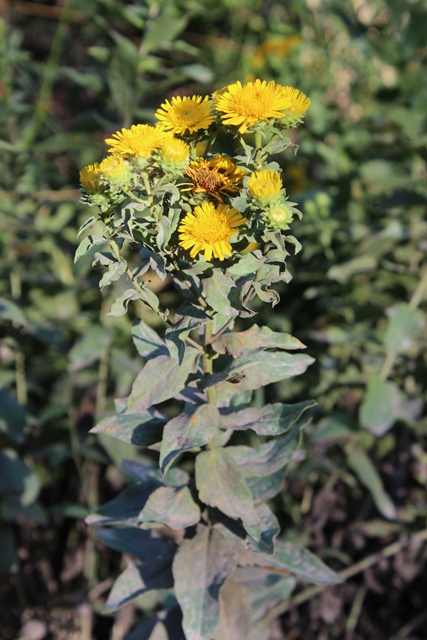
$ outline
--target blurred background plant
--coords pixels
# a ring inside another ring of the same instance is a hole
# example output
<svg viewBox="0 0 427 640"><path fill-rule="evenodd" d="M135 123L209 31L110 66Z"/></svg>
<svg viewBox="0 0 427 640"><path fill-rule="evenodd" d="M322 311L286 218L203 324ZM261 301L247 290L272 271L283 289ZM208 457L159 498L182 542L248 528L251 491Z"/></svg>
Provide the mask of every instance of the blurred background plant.
<svg viewBox="0 0 427 640"><path fill-rule="evenodd" d="M304 376L271 386L257 401L294 401L312 396L320 405L304 441L305 459L296 464L273 508L289 535L299 535L336 570L348 570L394 541L398 545L388 560L382 556L339 588L330 587L315 598L297 594L290 614L285 594L277 594L278 605L271 615L275 637L299 638L425 638L427 632L425 548L418 539L404 547L403 538L426 527L427 467L425 396L426 364L425 300L427 284L426 157L426 55L427 10L424 1L299 1L233 0L120 2L113 0L51 2L1 2L0 43L0 351L2 358L0 404L0 533L2 582L0 604L4 638L27 638L38 627L39 638L122 638L154 606L155 598L143 597L113 618L100 615L105 596L122 563L119 553L106 549L82 521L87 512L117 494L126 481L120 470L122 460L144 457L141 451L88 432L94 422L113 411L114 398L125 396L142 363L130 344L131 319L105 316L117 289L100 299L97 283L101 274L92 270L90 254L73 266L77 227L88 217L78 198L78 170L104 156L104 138L119 128L150 120L156 107L173 95L207 94L231 82L260 78L298 87L312 99L305 126L292 136L300 151L281 155L284 185L305 214L294 234L303 240L304 251L288 263L294 277L275 310L259 306L258 322L299 337L317 362ZM174 308L175 294L151 278L164 305ZM156 318L139 308L146 321L161 331Z"/></svg>

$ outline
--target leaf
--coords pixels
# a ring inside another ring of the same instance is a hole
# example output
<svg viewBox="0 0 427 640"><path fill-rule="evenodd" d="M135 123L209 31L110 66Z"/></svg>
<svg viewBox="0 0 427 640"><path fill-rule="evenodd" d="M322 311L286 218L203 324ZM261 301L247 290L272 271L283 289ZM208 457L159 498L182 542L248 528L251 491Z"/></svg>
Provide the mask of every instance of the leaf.
<svg viewBox="0 0 427 640"><path fill-rule="evenodd" d="M385 492L382 481L373 463L364 451L354 448L347 455L347 461L350 467L358 477L360 481L369 491L378 509L384 517L392 520L396 518L396 508L388 494Z"/></svg>
<svg viewBox="0 0 427 640"><path fill-rule="evenodd" d="M97 246L106 242L104 236L100 235L89 235L82 240L77 249L75 253L74 262L76 263L82 256L86 254L93 248Z"/></svg>
<svg viewBox="0 0 427 640"><path fill-rule="evenodd" d="M240 430L251 429L261 436L274 436L281 435L287 431L297 423L303 413L308 409L316 406L316 402L310 400L291 405L277 403L257 408L255 407L232 413L225 413L221 415L220 426L227 429Z"/></svg>
<svg viewBox="0 0 427 640"><path fill-rule="evenodd" d="M141 356L147 359L152 359L161 355L169 356L169 351L165 343L153 329L141 319L134 320L132 327L132 338L138 352Z"/></svg>
<svg viewBox="0 0 427 640"><path fill-rule="evenodd" d="M0 495L9 493L17 498L20 506L29 506L37 497L40 487L40 483L38 477L17 454L16 452L10 449L4 449L0 451Z"/></svg>
<svg viewBox="0 0 427 640"><path fill-rule="evenodd" d="M249 535L241 524L237 521L227 516L217 509L212 510L211 521L215 529L226 538L233 540L244 546L244 548L249 550L271 554L274 550L274 540L280 532L280 527L276 518L267 505L263 504L257 504L256 509L261 527L261 534L259 540L257 541Z"/></svg>
<svg viewBox="0 0 427 640"><path fill-rule="evenodd" d="M171 355L176 352L180 363L182 362L185 352L185 340L191 330L196 329L210 321L211 319L202 308L188 301L186 301L178 307L174 319L174 323L172 327L168 328L165 334L165 338L169 343Z"/></svg>
<svg viewBox="0 0 427 640"><path fill-rule="evenodd" d="M155 479L151 478L143 484L132 484L123 491L115 498L99 507L96 512L88 516L85 521L88 524L122 524L130 526L138 526L138 521L139 515L150 495L154 491L160 486L160 482Z"/></svg>
<svg viewBox="0 0 427 640"><path fill-rule="evenodd" d="M167 420L162 414L152 409L146 409L137 413L125 414L120 414L106 418L89 431L92 433L102 433L133 445L146 447L161 441L164 426Z"/></svg>
<svg viewBox="0 0 427 640"><path fill-rule="evenodd" d="M200 520L200 510L194 501L188 487L172 488L174 487L161 487L151 494L140 514L139 523L160 523L165 525L174 530L184 529L197 524Z"/></svg>
<svg viewBox="0 0 427 640"><path fill-rule="evenodd" d="M164 355L159 356L147 362L133 384L131 393L128 400L128 412L131 413L149 408L151 405L160 403L171 398L176 394L185 388L188 376L195 370L196 362L199 356L199 352L195 349L188 347L185 356L181 365L174 359L168 356Z"/></svg>
<svg viewBox="0 0 427 640"><path fill-rule="evenodd" d="M219 425L219 411L212 405L204 404L189 412L184 412L167 423L164 429L163 438L160 454L160 467L163 473L169 468L175 458L181 453L207 444L213 436Z"/></svg>
<svg viewBox="0 0 427 640"><path fill-rule="evenodd" d="M300 354L290 354L282 352L278 352L274 353L265 351L261 351L250 356L234 360L227 369L227 373L235 382L224 381L217 385L218 392L234 391L235 394L240 391L251 390L301 374L314 362L314 359L308 356Z"/></svg>
<svg viewBox="0 0 427 640"><path fill-rule="evenodd" d="M297 583L296 579L292 576L283 576L279 574L270 573L257 568L247 567L239 567L232 577L246 588L252 609L257 619L262 617L278 603L287 599L292 593Z"/></svg>
<svg viewBox="0 0 427 640"><path fill-rule="evenodd" d="M425 326L425 320L423 312L418 309L413 309L409 304L403 303L399 303L392 309L390 318L384 336L384 344L388 354L395 355L406 352L410 349Z"/></svg>
<svg viewBox="0 0 427 640"><path fill-rule="evenodd" d="M381 380L378 376L374 375L369 379L366 394L360 408L360 424L370 432L377 436L383 435L392 427L399 415L399 411L401 402L399 389L395 383Z"/></svg>
<svg viewBox="0 0 427 640"><path fill-rule="evenodd" d="M262 266L265 261L265 258L259 255L260 251L256 253L250 253L245 255L237 262L233 265L227 269L227 274L231 274L234 279L238 282L240 277L244 277L246 279L253 279L253 274Z"/></svg>
<svg viewBox="0 0 427 640"><path fill-rule="evenodd" d="M104 288L120 278L126 273L127 269L127 263L124 259L119 262L113 262L109 264L99 283L100 291Z"/></svg>
<svg viewBox="0 0 427 640"><path fill-rule="evenodd" d="M237 465L245 478L261 477L268 476L285 467L290 463L299 446L299 429L294 429L288 434L280 438L274 439L255 448L243 445L239 446L231 446L227 448L228 453Z"/></svg>
<svg viewBox="0 0 427 640"><path fill-rule="evenodd" d="M171 558L159 560L158 558L154 557L142 564L136 565L132 562L129 562L127 567L123 573L116 580L110 593L107 601L102 610L102 614L108 614L117 610L126 604L132 601L147 591L171 588L173 585L173 580L171 568Z"/></svg>
<svg viewBox="0 0 427 640"><path fill-rule="evenodd" d="M377 268L377 260L375 257L368 255L362 255L356 257L345 263L336 265L330 268L326 274L329 279L337 281L342 284L345 284L351 280L353 276L359 273L372 272Z"/></svg>
<svg viewBox="0 0 427 640"><path fill-rule="evenodd" d="M6 389L0 389L0 432L3 433L11 440L18 443L22 442L24 438L24 431L26 424L26 417L24 409L22 407L13 396L8 393Z"/></svg>
<svg viewBox="0 0 427 640"><path fill-rule="evenodd" d="M0 319L8 321L15 323L20 326L26 326L28 322L23 313L21 309L13 302L5 298L0 298Z"/></svg>
<svg viewBox="0 0 427 640"><path fill-rule="evenodd" d="M284 349L288 350L303 349L307 348L299 340L289 334L274 332L267 327L259 327L255 324L249 329L243 332L235 332L225 333L212 343L212 346L217 353L232 355L235 358L245 358L266 349Z"/></svg>
<svg viewBox="0 0 427 640"><path fill-rule="evenodd" d="M141 299L140 294L134 289L128 289L122 293L115 301L111 307L110 311L107 315L115 317L119 317L123 315L127 312L128 306L130 301L133 300Z"/></svg>
<svg viewBox="0 0 427 640"><path fill-rule="evenodd" d="M244 586L233 578L228 578L221 589L220 594L220 614L218 626L213 640L247 640L250 629L252 625L252 612L247 591Z"/></svg>
<svg viewBox="0 0 427 640"><path fill-rule="evenodd" d="M286 469L286 466L269 475L261 477L252 477L245 479L252 493L255 503L267 501L276 496L281 490L283 486Z"/></svg>
<svg viewBox="0 0 427 640"><path fill-rule="evenodd" d="M119 528L101 528L96 531L96 536L108 547L120 552L132 555L142 560L153 557L160 558L172 558L176 550L176 546L171 538L165 536L154 530L144 530L133 527L123 527Z"/></svg>
<svg viewBox="0 0 427 640"><path fill-rule="evenodd" d="M239 553L238 564L241 566L248 566L259 567L267 571L288 573L293 575L300 579L319 584L337 584L342 582L341 578L333 571L326 566L320 559L308 550L291 542L285 542L276 540L275 551L273 555L269 555L262 553L255 553L251 551L243 551Z"/></svg>
<svg viewBox="0 0 427 640"><path fill-rule="evenodd" d="M112 339L112 329L97 325L95 326L90 326L85 333L74 345L69 352L70 370L74 372L91 366L99 360L104 350L110 346Z"/></svg>
<svg viewBox="0 0 427 640"><path fill-rule="evenodd" d="M183 629L187 640L205 640L213 636L219 620L219 601L220 589L235 567L234 544L224 539L220 534L204 526L199 526L196 535L191 539L184 539L175 556L173 564L173 570L175 594L183 613Z"/></svg>
<svg viewBox="0 0 427 640"><path fill-rule="evenodd" d="M276 306L280 301L280 296L277 291L269 288L270 284L264 285L258 282L254 282L253 285L255 291L257 295L262 301L272 305L272 307Z"/></svg>
<svg viewBox="0 0 427 640"><path fill-rule="evenodd" d="M199 497L201 501L210 506L215 507L231 518L240 518L247 533L258 542L261 536L261 523L250 490L245 481L244 475L235 462L227 449L213 449L199 454L196 459L196 485L199 492Z"/></svg>
<svg viewBox="0 0 427 640"><path fill-rule="evenodd" d="M202 284L203 294L205 299L208 304L215 312L223 314L228 317L234 317L238 315L238 311L231 305L228 297L231 290L237 288L235 282L220 271L216 269L214 269L211 276L203 279Z"/></svg>
<svg viewBox="0 0 427 640"><path fill-rule="evenodd" d="M0 526L0 546L1 550L0 559L0 575L7 573L13 568L13 566L17 559L14 531L12 527L2 523Z"/></svg>

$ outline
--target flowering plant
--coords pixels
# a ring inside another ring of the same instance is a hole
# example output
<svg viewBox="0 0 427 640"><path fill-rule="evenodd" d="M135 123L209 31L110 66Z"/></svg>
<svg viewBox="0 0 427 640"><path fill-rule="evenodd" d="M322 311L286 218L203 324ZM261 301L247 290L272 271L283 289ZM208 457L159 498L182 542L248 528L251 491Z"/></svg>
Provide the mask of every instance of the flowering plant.
<svg viewBox="0 0 427 640"><path fill-rule="evenodd" d="M182 626L187 640L209 640L230 635L230 610L246 611L233 638L248 638L253 631L251 619L258 620L276 601L293 590L296 578L317 582L338 582L337 576L308 551L292 543L276 540L280 530L276 517L266 503L281 491L285 471L298 452L300 436L313 400L290 405L277 403L254 407L253 390L304 372L313 360L300 352L305 346L294 337L252 323L242 331L242 322L257 315L250 304L255 297L274 306L280 298L271 285L291 280L286 264L289 250L300 251L299 241L288 232L294 218L302 216L294 204L288 201L278 165L270 157L294 146L285 133L300 123L311 101L296 89L258 80L242 85L239 81L207 97L174 97L156 110L157 125L137 124L106 139L109 155L99 164L91 164L80 172L84 203L98 206L99 213L84 224L81 230L101 226L101 231L85 236L76 253L76 259L95 247L94 262L105 268L100 288L119 280L126 285L109 312L113 317L125 313L130 300L141 300L167 324L163 340L141 318L134 323L133 337L137 350L146 361L127 399L117 402L118 414L101 421L93 430L157 452L158 464L125 463L124 470L135 483L87 519L92 524L115 525L98 530L99 537L106 543L135 557L115 583L104 609L110 613L149 590L162 590L164 613L153 616L154 624L165 624L179 604L183 617ZM182 297L182 303L172 315L141 277L152 270L164 281L168 276ZM215 148L233 147L236 139L239 147L231 156ZM255 639L264 633L258 624ZM252 435L242 441L243 430Z"/></svg>

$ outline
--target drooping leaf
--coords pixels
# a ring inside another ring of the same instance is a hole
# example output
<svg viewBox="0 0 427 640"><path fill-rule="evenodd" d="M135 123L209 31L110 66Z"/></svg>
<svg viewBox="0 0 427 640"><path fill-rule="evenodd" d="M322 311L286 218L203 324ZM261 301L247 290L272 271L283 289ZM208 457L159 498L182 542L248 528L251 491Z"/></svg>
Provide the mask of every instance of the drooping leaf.
<svg viewBox="0 0 427 640"><path fill-rule="evenodd" d="M137 446L149 446L161 441L164 426L167 420L164 416L157 411L152 409L145 409L137 413L125 414L120 414L105 418L93 428L91 429L90 433L103 433L107 435Z"/></svg>
<svg viewBox="0 0 427 640"><path fill-rule="evenodd" d="M200 353L195 348L187 348L185 356L181 365L174 359L165 355L159 356L147 362L133 384L132 390L128 400L128 411L132 413L148 408L152 405L160 403L171 398L185 387L189 374L195 370L196 363Z"/></svg>
<svg viewBox="0 0 427 640"><path fill-rule="evenodd" d="M246 483L243 473L226 449L219 448L200 453L196 459L196 483L200 500L206 504L217 508L231 518L240 518L244 527L250 536L259 542L262 531L260 519L249 488Z"/></svg>
<svg viewBox="0 0 427 640"><path fill-rule="evenodd" d="M133 562L129 562L127 567L115 582L102 611L106 614L112 613L120 608L124 605L132 601L147 591L163 589L169 588L173 586L173 582L171 562L171 558L160 560L154 557L137 566Z"/></svg>
<svg viewBox="0 0 427 640"><path fill-rule="evenodd" d="M160 454L160 467L163 473L167 470L177 456L181 453L207 444L213 436L219 425L219 412L213 405L203 404L193 410L182 413L168 422L164 429L163 437Z"/></svg>
<svg viewBox="0 0 427 640"><path fill-rule="evenodd" d="M149 360L157 357L161 355L169 356L169 351L165 343L155 331L142 319L138 319L134 321L132 328L132 338L138 352L141 356Z"/></svg>
<svg viewBox="0 0 427 640"><path fill-rule="evenodd" d="M196 524L200 521L200 509L194 501L188 487L172 488L174 487L160 487L150 495L139 517L139 523L160 523L165 525L172 529L177 530L192 526Z"/></svg>
<svg viewBox="0 0 427 640"><path fill-rule="evenodd" d="M400 393L397 385L393 382L381 380L376 374L369 379L366 394L360 408L360 421L363 427L375 435L378 436L384 435L393 425L399 416L400 403Z"/></svg>
<svg viewBox="0 0 427 640"><path fill-rule="evenodd" d="M237 358L229 366L227 371L230 381L221 382L217 387L219 392L230 391L234 389L234 393L246 390L253 390L268 384L280 381L284 379L302 374L315 361L311 357L300 354L289 354L285 352L275 352L261 351L255 353L251 356L244 358Z"/></svg>
<svg viewBox="0 0 427 640"><path fill-rule="evenodd" d="M140 293L134 289L129 288L120 295L115 301L111 307L110 311L107 315L115 317L119 317L123 315L127 312L128 306L130 301L133 300L141 299Z"/></svg>
<svg viewBox="0 0 427 640"><path fill-rule="evenodd" d="M233 413L225 412L221 415L220 423L222 428L237 430L251 429L261 436L274 436L281 435L287 431L297 423L303 413L308 409L315 406L317 402L308 400L292 405L288 405L280 403L245 409Z"/></svg>
<svg viewBox="0 0 427 640"><path fill-rule="evenodd" d="M127 269L127 263L124 259L119 262L114 261L110 263L107 268L102 277L99 283L99 287L101 290L112 283L118 280L126 273Z"/></svg>
<svg viewBox="0 0 427 640"><path fill-rule="evenodd" d="M421 310L412 308L408 303L399 303L392 309L384 337L384 342L387 353L394 355L407 352L412 346L425 325L425 317Z"/></svg>
<svg viewBox="0 0 427 640"><path fill-rule="evenodd" d="M384 517L392 520L396 518L396 509L390 497L384 489L383 483L380 476L373 463L364 451L360 449L354 448L347 454L347 461L350 467L358 477L360 481L370 492L377 507Z"/></svg>
<svg viewBox="0 0 427 640"><path fill-rule="evenodd" d="M101 528L96 531L97 537L108 547L126 554L132 555L142 560L153 557L162 558L172 558L176 550L176 546L171 539L154 530L144 530L134 527L116 527L114 528Z"/></svg>
<svg viewBox="0 0 427 640"><path fill-rule="evenodd" d="M175 556L173 564L173 570L175 593L183 613L183 628L187 640L205 640L212 637L215 632L219 618L219 601L220 589L235 567L234 548L234 543L225 539L215 531L199 525L195 538L184 540Z"/></svg>
<svg viewBox="0 0 427 640"><path fill-rule="evenodd" d="M218 353L231 355L235 358L245 358L265 349L295 350L307 348L299 340L289 334L274 332L267 327L259 327L255 324L249 329L242 332L235 332L225 333L212 343L214 350Z"/></svg>

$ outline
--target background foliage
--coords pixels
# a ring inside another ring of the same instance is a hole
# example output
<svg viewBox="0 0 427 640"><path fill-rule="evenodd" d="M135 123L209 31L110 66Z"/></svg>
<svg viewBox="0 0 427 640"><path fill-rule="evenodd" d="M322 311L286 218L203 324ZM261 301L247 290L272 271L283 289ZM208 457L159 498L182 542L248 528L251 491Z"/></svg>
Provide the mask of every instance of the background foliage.
<svg viewBox="0 0 427 640"><path fill-rule="evenodd" d="M319 404L298 462L294 464L285 488L271 506L289 537L299 536L334 569L356 574L342 586L329 588L285 612L286 594L278 592L272 632L291 638L424 638L427 629L423 537L404 547L405 536L425 529L427 469L425 399L426 339L423 301L426 289L426 46L427 13L423 2L275 2L224 0L122 3L109 0L86 3L75 0L65 4L3 3L0 45L1 245L0 320L1 342L0 464L1 568L6 578L0 600L4 638L27 637L36 623L43 638L123 638L152 609L153 601L145 597L113 618L99 615L113 580L123 567L120 553L108 550L83 523L84 516L126 486L121 461L145 459L140 450L88 431L94 423L114 412L114 399L125 396L143 361L131 345L131 319L105 316L111 305L108 290L100 300L97 286L101 274L91 269L91 255L73 266L77 229L88 214L78 202L78 169L104 156L104 138L120 127L147 121L165 96L210 92L230 82L258 77L300 87L312 100L304 127L297 130L298 155L281 155L284 185L305 214L294 234L303 241L304 251L288 263L294 277L275 309L259 307L261 322L273 330L288 331L305 343L316 362L303 376L271 385L257 403L315 398ZM175 292L151 279L164 306L176 304ZM396 542L389 559L374 555ZM141 309L147 322L160 331L156 318ZM367 557L373 560L363 571L356 564Z"/></svg>

